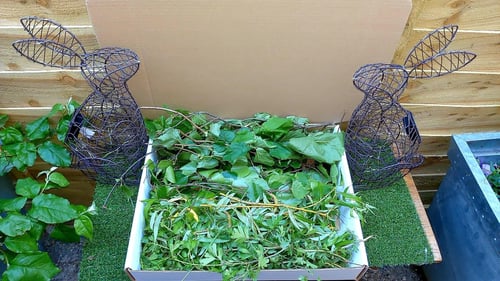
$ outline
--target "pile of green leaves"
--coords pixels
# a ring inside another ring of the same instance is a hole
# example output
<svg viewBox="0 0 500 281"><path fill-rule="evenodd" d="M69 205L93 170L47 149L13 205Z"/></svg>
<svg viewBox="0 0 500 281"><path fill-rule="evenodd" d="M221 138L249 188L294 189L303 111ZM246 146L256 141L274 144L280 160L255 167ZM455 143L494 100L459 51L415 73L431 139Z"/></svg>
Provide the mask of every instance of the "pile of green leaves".
<svg viewBox="0 0 500 281"><path fill-rule="evenodd" d="M146 203L145 213L148 226L145 231L141 262L144 270L204 270L222 273L224 280L255 278L261 269L328 268L345 266L357 242L352 233L339 231L339 206L347 206L360 213L368 209L357 196L347 193L341 178L338 165L344 152L342 133L333 131L330 126L313 128L305 118L272 116L264 113L245 120L234 119L224 120L202 113L173 111L170 116L148 121L147 125L159 161L147 163L154 189Z"/></svg>
<svg viewBox="0 0 500 281"><path fill-rule="evenodd" d="M34 165L38 158L54 167L39 173L35 179L25 173L28 177L18 179L15 185L16 198L0 199L0 260L7 266L2 275L2 280L12 281L19 280L49 280L60 271L51 260L47 253L39 249L39 241L44 233L49 232L52 237L60 240L72 242L79 241L81 236L92 239L93 227L91 216L94 212L94 207L72 205L67 199L45 192L51 189L68 187L70 183L63 174L57 171L57 167L68 167L71 162L70 154L62 142L69 123L70 117L77 105L71 102L66 105L56 104L49 114L25 125L21 124L8 125L8 116L0 114L0 175L4 175L15 169L22 172ZM50 118L61 117L51 126Z"/></svg>

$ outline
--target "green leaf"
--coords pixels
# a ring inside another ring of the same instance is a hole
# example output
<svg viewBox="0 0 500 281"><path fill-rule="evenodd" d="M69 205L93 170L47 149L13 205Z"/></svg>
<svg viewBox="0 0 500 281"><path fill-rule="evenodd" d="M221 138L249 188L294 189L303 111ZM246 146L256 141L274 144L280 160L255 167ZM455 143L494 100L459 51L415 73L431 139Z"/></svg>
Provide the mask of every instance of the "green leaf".
<svg viewBox="0 0 500 281"><path fill-rule="evenodd" d="M35 162L37 156L36 153L36 146L32 143L24 142L20 142L22 143L17 144L16 148L17 152L17 159L21 162L27 166L33 166Z"/></svg>
<svg viewBox="0 0 500 281"><path fill-rule="evenodd" d="M7 248L11 251L17 253L34 253L39 252L38 243L38 241L27 233L24 234L19 236L12 237L10 236L6 237L4 243Z"/></svg>
<svg viewBox="0 0 500 281"><path fill-rule="evenodd" d="M333 133L319 132L321 133L312 134L305 137L297 138L293 138L289 140L289 144L294 150L320 162L332 164L340 160L344 151L342 133Z"/></svg>
<svg viewBox="0 0 500 281"><path fill-rule="evenodd" d="M51 232L50 237L57 240L70 243L80 242L81 238L81 236L77 234L74 227L64 224L57 224Z"/></svg>
<svg viewBox="0 0 500 281"><path fill-rule="evenodd" d="M67 133L69 128L70 121L69 117L67 118L61 118L57 124L56 128L57 138L59 141L64 142Z"/></svg>
<svg viewBox="0 0 500 281"><path fill-rule="evenodd" d="M236 135L234 131L230 130L221 130L218 135L219 139L227 143L228 143L232 142Z"/></svg>
<svg viewBox="0 0 500 281"><path fill-rule="evenodd" d="M45 232L46 226L45 224L39 221L32 221L32 227L29 231L28 233L34 238L38 240L40 240L41 237L44 232Z"/></svg>
<svg viewBox="0 0 500 281"><path fill-rule="evenodd" d="M65 187L69 185L70 183L62 173L57 172L53 172L49 174L49 176L48 180L53 183L54 183L60 187Z"/></svg>
<svg viewBox="0 0 500 281"><path fill-rule="evenodd" d="M218 123L214 123L210 125L210 133L217 137L221 136L220 135L220 132L222 124L222 122L216 122Z"/></svg>
<svg viewBox="0 0 500 281"><path fill-rule="evenodd" d="M279 201L287 205L294 206L299 205L302 200L296 198L289 192L279 192L277 193L276 194L276 198L277 197Z"/></svg>
<svg viewBox="0 0 500 281"><path fill-rule="evenodd" d="M199 169L210 169L215 168L219 165L219 161L217 159L211 158L204 158L198 162L197 167Z"/></svg>
<svg viewBox="0 0 500 281"><path fill-rule="evenodd" d="M254 162L257 163L263 164L268 166L272 166L274 165L274 161L270 154L265 149L258 147L260 148L256 148L256 153L254 158Z"/></svg>
<svg viewBox="0 0 500 281"><path fill-rule="evenodd" d="M32 204L32 208L28 211L28 215L41 221L49 224L62 223L67 222L76 218L78 214L71 206L69 200L57 196L52 194L40 194L33 199Z"/></svg>
<svg viewBox="0 0 500 281"><path fill-rule="evenodd" d="M336 185L340 183L338 181L339 177L339 166L338 168L337 164L332 164L330 168L330 176L332 183Z"/></svg>
<svg viewBox="0 0 500 281"><path fill-rule="evenodd" d="M4 146L9 144L22 142L24 137L23 136L22 132L17 129L13 127L8 127L0 131L0 138L2 141L2 145Z"/></svg>
<svg viewBox="0 0 500 281"><path fill-rule="evenodd" d="M18 195L32 199L33 198L39 194L43 186L42 184L31 178L25 178L23 179L19 179L16 183L15 190Z"/></svg>
<svg viewBox="0 0 500 281"><path fill-rule="evenodd" d="M5 127L6 124L9 118L8 115L2 114L0 114L0 126L1 128Z"/></svg>
<svg viewBox="0 0 500 281"><path fill-rule="evenodd" d="M32 228L32 223L30 219L25 216L18 213L9 213L6 217L0 220L0 232L1 232L8 236L16 236L21 235L25 233Z"/></svg>
<svg viewBox="0 0 500 281"><path fill-rule="evenodd" d="M174 169L172 166L168 166L165 170L165 178L171 183L176 183L176 179Z"/></svg>
<svg viewBox="0 0 500 281"><path fill-rule="evenodd" d="M271 118L264 122L258 132L261 135L265 135L270 136L271 139L275 140L281 137L287 133L292 129L294 125L292 120L287 118L279 117L271 117Z"/></svg>
<svg viewBox="0 0 500 281"><path fill-rule="evenodd" d="M259 179L255 179L248 182L247 195L248 199L255 202L259 201L265 196L264 193L265 190L269 190L269 187L267 183L264 179L258 178Z"/></svg>
<svg viewBox="0 0 500 281"><path fill-rule="evenodd" d="M53 105L50 112L49 111L48 117L52 117L58 113L63 112L64 112L66 108L65 105L58 103L57 103Z"/></svg>
<svg viewBox="0 0 500 281"><path fill-rule="evenodd" d="M181 138L179 130L174 128L167 128L162 134L155 139L155 143L156 145L160 145L168 149L172 149L174 145L181 142Z"/></svg>
<svg viewBox="0 0 500 281"><path fill-rule="evenodd" d="M50 135L50 127L48 119L46 116L43 116L31 122L26 125L26 130L27 136L30 141L47 138L46 137Z"/></svg>
<svg viewBox="0 0 500 281"><path fill-rule="evenodd" d="M214 261L218 260L213 256L210 253L206 252L204 257L199 260L200 264L204 266L208 265Z"/></svg>
<svg viewBox="0 0 500 281"><path fill-rule="evenodd" d="M90 217L86 215L80 215L74 222L74 226L76 233L90 240L92 240L93 236L93 230L94 230L92 221Z"/></svg>
<svg viewBox="0 0 500 281"><path fill-rule="evenodd" d="M236 131L236 133L235 138L232 140L233 142L250 143L255 141L255 133L254 133L248 128L242 128Z"/></svg>
<svg viewBox="0 0 500 281"><path fill-rule="evenodd" d="M27 199L26 197L15 197L17 198L4 199L0 199L0 210L9 212L10 211L19 211L25 206Z"/></svg>
<svg viewBox="0 0 500 281"><path fill-rule="evenodd" d="M235 164L236 162L242 158L244 158L250 149L250 148L247 144L243 143L235 142L236 143L231 143L226 153L223 157L223 160L226 161L230 162L231 164Z"/></svg>
<svg viewBox="0 0 500 281"><path fill-rule="evenodd" d="M313 199L313 200L317 201L320 200L330 192L333 188L333 186L331 185L325 184L317 181L313 181L312 183L311 181L311 192Z"/></svg>
<svg viewBox="0 0 500 281"><path fill-rule="evenodd" d="M189 176L193 174L197 171L197 167L198 163L193 161L191 161L184 165L185 166L180 167L180 169L184 175Z"/></svg>
<svg viewBox="0 0 500 281"><path fill-rule="evenodd" d="M306 185L297 180L294 180L292 184L292 193L295 198L300 200L304 198L309 192L309 186Z"/></svg>
<svg viewBox="0 0 500 281"><path fill-rule="evenodd" d="M14 165L4 156L0 156L0 176L4 176L5 175L12 170L13 167L14 169Z"/></svg>
<svg viewBox="0 0 500 281"><path fill-rule="evenodd" d="M51 278L58 274L60 270L54 265L49 256L45 251L40 253L26 254L18 254L15 258L11 260L9 266L5 272L3 273L2 280L9 281L50 281Z"/></svg>
<svg viewBox="0 0 500 281"><path fill-rule="evenodd" d="M47 141L38 147L38 153L41 159L50 164L55 166L64 167L68 167L71 163L71 156L67 149L64 147L51 141Z"/></svg>
<svg viewBox="0 0 500 281"><path fill-rule="evenodd" d="M294 153L290 150L281 144L279 143L274 143L275 146L273 148L269 149L269 154L273 157L282 160L294 159Z"/></svg>

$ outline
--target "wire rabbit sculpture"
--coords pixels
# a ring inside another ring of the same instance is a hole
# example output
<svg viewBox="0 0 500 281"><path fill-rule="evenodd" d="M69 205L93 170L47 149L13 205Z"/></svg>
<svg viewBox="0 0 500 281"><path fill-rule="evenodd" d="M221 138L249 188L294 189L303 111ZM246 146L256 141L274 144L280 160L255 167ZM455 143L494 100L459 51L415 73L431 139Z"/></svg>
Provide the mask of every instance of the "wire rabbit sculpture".
<svg viewBox="0 0 500 281"><path fill-rule="evenodd" d="M409 78L429 78L436 77L451 73L463 67L472 61L477 55L466 51L447 51L446 49L454 39L458 30L457 25L449 25L437 29L429 33L415 45L406 58L403 65L378 63L365 65L356 71L353 76L353 85L365 94L360 104L354 110L346 130L345 146L346 154L356 190L385 187L398 180L412 169L422 164L424 159L422 155L417 152L422 141L412 113L401 106L398 100L406 88Z"/></svg>
<svg viewBox="0 0 500 281"><path fill-rule="evenodd" d="M140 176L141 160L146 152L148 139L142 115L138 106L127 87L127 81L138 71L140 62L137 54L127 48L102 48L88 53L74 34L64 27L54 21L31 16L22 18L20 22L31 38L16 41L12 44L15 50L27 58L42 65L67 69L80 69L83 76L87 81L93 91L83 102L73 115L65 141L69 147L73 157L73 166L80 169L90 177L100 182L114 184L119 179L123 180L125 184L136 184Z"/></svg>

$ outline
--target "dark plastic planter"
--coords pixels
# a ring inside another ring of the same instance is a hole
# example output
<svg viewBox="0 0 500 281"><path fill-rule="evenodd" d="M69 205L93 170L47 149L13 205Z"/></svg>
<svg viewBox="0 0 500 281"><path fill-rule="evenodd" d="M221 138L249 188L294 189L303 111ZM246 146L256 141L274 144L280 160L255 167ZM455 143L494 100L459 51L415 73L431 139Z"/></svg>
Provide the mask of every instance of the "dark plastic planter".
<svg viewBox="0 0 500 281"><path fill-rule="evenodd" d="M423 267L429 281L463 280L472 281L500 280L500 202L492 189L478 163L478 159L487 162L491 161L496 162L500 161L500 131L490 133L473 133L456 135L452 136L448 155L451 165L436 194L428 210L428 215L439 245L442 256L442 262Z"/></svg>

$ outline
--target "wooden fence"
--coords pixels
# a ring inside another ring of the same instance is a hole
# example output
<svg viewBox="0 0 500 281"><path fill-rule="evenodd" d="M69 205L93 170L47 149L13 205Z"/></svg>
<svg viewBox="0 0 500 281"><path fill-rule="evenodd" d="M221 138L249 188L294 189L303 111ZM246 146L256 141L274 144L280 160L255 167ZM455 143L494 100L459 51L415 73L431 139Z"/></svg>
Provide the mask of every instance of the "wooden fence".
<svg viewBox="0 0 500 281"><path fill-rule="evenodd" d="M458 72L438 78L411 80L401 100L403 106L413 112L423 140L420 152L427 158L422 166L412 171L412 175L424 203L429 204L449 166L447 152L451 135L457 133L500 130L500 1L494 0L413 0L413 8L399 46L394 55L393 63L402 63L410 49L428 32L444 25L455 24L459 26L458 34L448 49L467 50L477 53L477 59Z"/></svg>
<svg viewBox="0 0 500 281"><path fill-rule="evenodd" d="M459 24L459 33L450 48L470 50L478 54L475 61L462 70L440 78L412 80L401 101L405 107L413 112L423 138L423 144L420 150L426 158L424 164L412 172L413 177L424 203L429 204L431 199L447 169L449 163L446 155L451 134L465 132L500 130L500 0L414 0L412 12L393 59L393 63L401 63L413 45L429 31L447 24ZM67 102L70 97L81 102L89 93L90 89L78 70L62 70L38 65L18 55L10 45L15 40L27 37L19 22L20 17L30 15L50 18L62 23L73 31L88 49L98 48L98 43L86 9L85 0L3 0L0 7L0 113L9 115L13 121L24 121L31 120L48 112L53 104Z"/></svg>

